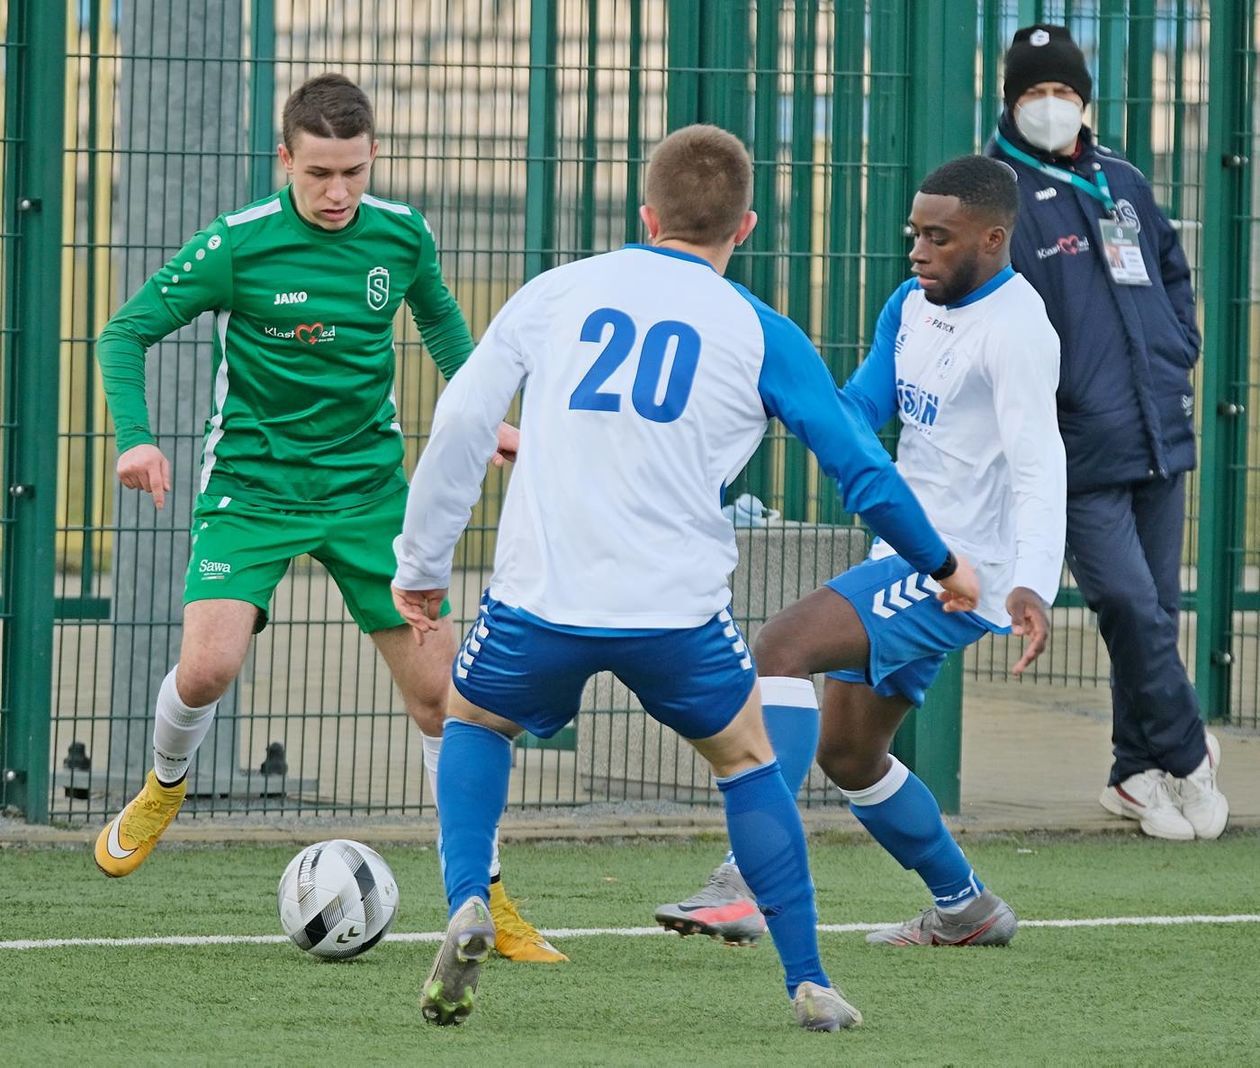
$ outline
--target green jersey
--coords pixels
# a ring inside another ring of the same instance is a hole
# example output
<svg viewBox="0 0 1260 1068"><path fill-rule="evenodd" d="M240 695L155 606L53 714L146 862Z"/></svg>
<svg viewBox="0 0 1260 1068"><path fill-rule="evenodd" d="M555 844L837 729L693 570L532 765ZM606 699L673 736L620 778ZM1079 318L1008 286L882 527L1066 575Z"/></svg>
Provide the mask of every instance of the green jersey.
<svg viewBox="0 0 1260 1068"><path fill-rule="evenodd" d="M202 457L201 492L299 512L343 507L346 497L366 500L386 497L403 484L403 444L394 397L395 367L393 319L405 299L430 353L446 379L464 362L474 345L465 320L444 282L431 232L422 214L407 205L364 195L355 218L343 230L329 231L310 225L297 213L288 188L218 219L199 232L112 317L98 337L97 353L120 452L153 441L144 393L144 352L149 346L208 311L214 312L214 386Z"/></svg>

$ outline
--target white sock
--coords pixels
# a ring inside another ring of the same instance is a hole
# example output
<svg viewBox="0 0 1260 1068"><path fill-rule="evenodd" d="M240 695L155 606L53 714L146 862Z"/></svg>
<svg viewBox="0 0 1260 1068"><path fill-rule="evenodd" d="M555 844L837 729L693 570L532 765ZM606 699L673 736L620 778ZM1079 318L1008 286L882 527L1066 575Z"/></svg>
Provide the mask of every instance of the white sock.
<svg viewBox="0 0 1260 1068"><path fill-rule="evenodd" d="M437 797L438 766L443 739L441 735L433 736L421 732L425 774L435 806ZM499 839L497 826L489 874L492 879L500 875Z"/></svg>
<svg viewBox="0 0 1260 1068"><path fill-rule="evenodd" d="M438 764L443 739L441 735L433 736L421 732L424 768L426 778L433 803L436 807L438 774Z"/></svg>
<svg viewBox="0 0 1260 1068"><path fill-rule="evenodd" d="M956 902L944 904L936 901L936 907L939 912L949 915L959 914L974 903L980 892L975 877L974 870L971 870L970 877L974 892L960 902Z"/></svg>
<svg viewBox="0 0 1260 1068"><path fill-rule="evenodd" d="M186 775L191 758L207 735L212 724L218 700L201 707L190 707L181 700L176 688L176 664L162 681L156 704L156 715L153 734L153 765L156 776L164 784L176 783Z"/></svg>

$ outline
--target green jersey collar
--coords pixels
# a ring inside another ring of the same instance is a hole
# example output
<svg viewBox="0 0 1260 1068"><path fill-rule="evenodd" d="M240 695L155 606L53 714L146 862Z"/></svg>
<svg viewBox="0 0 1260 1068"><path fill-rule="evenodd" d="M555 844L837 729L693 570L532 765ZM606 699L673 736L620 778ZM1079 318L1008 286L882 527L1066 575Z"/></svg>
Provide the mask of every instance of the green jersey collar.
<svg viewBox="0 0 1260 1068"><path fill-rule="evenodd" d="M326 243L336 243L351 239L362 229L362 204L349 223L339 230L328 230L308 221L300 215L293 201L291 185L285 185L278 194L283 213L290 223L306 236L313 240Z"/></svg>

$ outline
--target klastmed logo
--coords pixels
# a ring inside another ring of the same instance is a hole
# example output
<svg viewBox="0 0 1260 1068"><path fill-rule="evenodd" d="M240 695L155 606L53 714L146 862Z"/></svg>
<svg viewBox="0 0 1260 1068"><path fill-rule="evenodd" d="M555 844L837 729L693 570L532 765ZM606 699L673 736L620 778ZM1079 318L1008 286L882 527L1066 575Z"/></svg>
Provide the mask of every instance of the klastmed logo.
<svg viewBox="0 0 1260 1068"><path fill-rule="evenodd" d="M1091 249L1089 238L1083 235L1069 234L1058 238L1055 245L1037 249L1036 254L1038 259L1043 260L1060 255L1075 256L1082 253L1088 253Z"/></svg>
<svg viewBox="0 0 1260 1068"><path fill-rule="evenodd" d="M199 564L199 571L204 580L222 580L231 576L231 564L223 561L202 560Z"/></svg>
<svg viewBox="0 0 1260 1068"><path fill-rule="evenodd" d="M332 342L336 340L336 325L326 325L321 322L314 323L304 323L292 328L286 328L269 325L265 327L263 332L266 337L281 339L293 339L309 345Z"/></svg>

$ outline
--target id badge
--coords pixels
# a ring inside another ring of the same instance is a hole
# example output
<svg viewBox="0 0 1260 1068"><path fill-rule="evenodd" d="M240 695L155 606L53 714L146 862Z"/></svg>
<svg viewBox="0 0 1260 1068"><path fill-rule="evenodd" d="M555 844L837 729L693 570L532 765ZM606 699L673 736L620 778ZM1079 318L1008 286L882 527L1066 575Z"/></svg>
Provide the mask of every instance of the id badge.
<svg viewBox="0 0 1260 1068"><path fill-rule="evenodd" d="M1117 284L1149 286L1151 282L1142 253L1137 226L1111 218L1102 218L1099 222L1101 240L1106 262L1112 278Z"/></svg>

